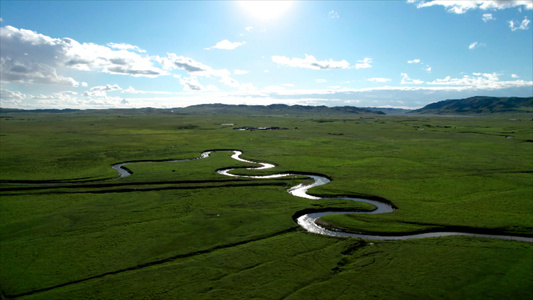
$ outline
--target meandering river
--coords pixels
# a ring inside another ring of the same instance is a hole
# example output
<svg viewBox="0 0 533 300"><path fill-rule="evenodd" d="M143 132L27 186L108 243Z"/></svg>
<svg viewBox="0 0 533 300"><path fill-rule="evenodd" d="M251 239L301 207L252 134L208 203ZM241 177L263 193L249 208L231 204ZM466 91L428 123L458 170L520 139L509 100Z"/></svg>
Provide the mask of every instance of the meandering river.
<svg viewBox="0 0 533 300"><path fill-rule="evenodd" d="M451 236L468 236L509 240L528 242L533 242L533 238L529 237L506 235L484 234L465 232L439 231L405 235L371 235L350 233L346 232L329 230L320 226L315 221L322 216L333 214L369 214L390 213L395 210L391 205L374 200L360 198L344 197L328 197L328 199L339 199L363 202L371 204L377 208L370 212L352 211L326 211L303 214L296 218L298 224L309 232L325 235L339 237L348 237L375 240L401 240ZM327 177L313 174L297 173L299 174L287 173L282 173L267 175L256 176L250 175L238 175L231 172L238 168L228 168L216 171L221 175L241 178L264 179L280 178L295 175L306 176L314 181L309 184L299 184L288 189L289 193L297 197L318 200L327 198L310 195L306 192L311 188L323 185L331 182ZM252 161L241 158L242 152L238 150L229 150L233 152L232 158L239 161L260 165L256 167L244 168L250 170L261 170L275 168L273 164ZM113 165L113 169L118 171L120 177L132 175L127 169L123 168L129 162ZM213 151L229 151L227 150L213 150L203 152L201 156L193 159L207 158ZM182 161L186 160L170 160L166 162Z"/></svg>
<svg viewBox="0 0 533 300"><path fill-rule="evenodd" d="M387 235L383 234L375 235L360 234L329 230L318 225L316 221L323 216L333 214L369 214L390 213L395 210L392 206L386 203L374 200L360 198L344 197L332 197L324 198L308 194L307 191L311 188L323 185L331 181L325 176L302 173L282 173L257 176L232 174L232 171L239 168L228 168L219 170L216 172L222 175L240 178L265 179L279 178L296 175L301 176L305 176L312 179L312 183L306 184L302 183L288 189L288 193L292 194L293 196L315 200L328 199L339 199L369 203L377 207L372 211L367 212L355 211L327 211L308 213L304 213L297 215L296 220L299 225L308 231L313 233L338 237L348 237L375 240L401 240L451 236L468 236L529 242L533 243L533 237L527 237L507 235L484 234L468 232L436 231L417 234L399 235ZM133 173L125 167L129 164L141 162L174 162L187 161L208 158L212 152L219 151L233 151L232 159L258 165L257 167L245 168L249 170L260 170L274 168L273 164L252 161L241 158L242 152L238 150L212 150L203 152L200 157L190 159L170 160L150 160L123 162L112 165L112 168L118 172L118 177L106 180L114 180L129 176ZM12 181L8 184L56 185L73 184L79 184L84 182L16 182ZM103 181L101 180L87 180L87 182Z"/></svg>

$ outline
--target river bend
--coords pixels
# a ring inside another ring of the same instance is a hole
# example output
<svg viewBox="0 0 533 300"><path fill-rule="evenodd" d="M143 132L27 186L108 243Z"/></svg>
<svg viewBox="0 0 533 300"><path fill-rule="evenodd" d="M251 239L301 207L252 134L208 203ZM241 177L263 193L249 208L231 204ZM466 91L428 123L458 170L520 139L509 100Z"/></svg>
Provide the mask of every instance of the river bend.
<svg viewBox="0 0 533 300"><path fill-rule="evenodd" d="M373 205L377 208L370 212L352 211L345 211L341 212L335 211L327 211L303 214L296 218L298 224L309 232L325 235L339 237L348 237L375 240L401 240L452 236L468 236L509 240L528 242L533 242L533 238L508 235L483 234L464 232L440 231L403 235L375 235L359 234L329 230L320 226L315 221L322 216L333 214L369 214L390 213L395 210L391 205L374 200L360 198L346 197L326 197L329 199L341 199L368 203ZM310 188L320 186L331 182L327 177L311 174L299 173L296 175L306 176L314 180L309 184L300 184L288 189L289 193L297 197L318 200L326 198L310 195L307 192ZM260 176L241 175L231 174L232 168L216 171L221 175L244 178L267 179L284 177L297 174L287 173L283 173ZM273 168L272 164L251 161L240 158L242 151L234 150L233 159L249 163L259 164L260 166L253 168L245 168L259 170Z"/></svg>
<svg viewBox="0 0 533 300"><path fill-rule="evenodd" d="M320 197L308 194L307 191L311 188L323 185L331 182L327 177L314 174L299 173L282 173L267 175L241 175L233 174L232 171L236 169L261 170L275 168L273 164L252 161L241 158L242 152L238 150L213 150L204 152L198 157L190 159L168 160L150 160L123 162L112 165L112 168L118 172L118 177L105 180L88 180L84 182L108 181L129 176L133 173L127 169L126 165L140 162L174 162L187 161L208 158L212 152L219 151L233 151L232 158L238 161L260 165L256 167L229 168L218 170L217 173L221 175L239 178L264 179L280 178L294 175L305 176L313 180L312 183L306 184L302 183L288 189L287 192L297 197L315 200L328 199L339 199L369 203L377 207L372 211L367 212L355 211L326 211L302 214L296 217L297 223L306 230L313 233L337 237L348 237L375 240L401 240L453 236L467 236L520 241L532 243L533 237L527 237L508 235L484 234L454 231L438 231L415 234L397 235L387 235L383 234L375 235L360 234L329 230L320 226L316 223L317 219L323 216L333 214L369 214L390 213L395 210L391 205L379 201L361 198L345 197ZM82 182L18 182L12 181L8 184L56 185L82 183Z"/></svg>

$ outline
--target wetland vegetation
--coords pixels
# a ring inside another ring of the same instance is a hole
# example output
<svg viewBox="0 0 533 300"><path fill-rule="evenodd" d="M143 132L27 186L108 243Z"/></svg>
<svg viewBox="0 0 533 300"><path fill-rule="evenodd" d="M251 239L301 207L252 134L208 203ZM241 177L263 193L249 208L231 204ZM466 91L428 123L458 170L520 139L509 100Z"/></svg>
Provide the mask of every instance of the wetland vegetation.
<svg viewBox="0 0 533 300"><path fill-rule="evenodd" d="M472 237L446 237L404 241L376 241L322 236L304 231L293 220L295 213L307 210L371 210L370 205L337 199L315 200L297 198L285 192L288 187L309 180L298 175L264 180L226 177L215 172L220 169L255 165L231 159L229 151L214 152L208 159L161 162L195 158L208 149L240 149L245 159L276 164L275 170L234 170L238 174L261 175L285 172L326 174L332 181L308 192L320 196L346 195L389 200L397 209L394 213L370 215L332 215L321 218L329 226L355 232L398 234L450 228L533 237L533 193L532 126L531 115L526 113L456 117L401 116L346 114L257 114L187 115L169 110L126 110L122 111L4 112L0 117L0 287L6 298L35 299L67 299L82 298L107 299L156 298L176 299L265 298L271 299L334 298L524 298L532 297L533 244ZM129 161L139 161L126 166L133 174L120 179L110 165ZM278 126L289 130L239 131L225 124L240 126ZM53 181L57 184L41 185L42 181Z"/></svg>

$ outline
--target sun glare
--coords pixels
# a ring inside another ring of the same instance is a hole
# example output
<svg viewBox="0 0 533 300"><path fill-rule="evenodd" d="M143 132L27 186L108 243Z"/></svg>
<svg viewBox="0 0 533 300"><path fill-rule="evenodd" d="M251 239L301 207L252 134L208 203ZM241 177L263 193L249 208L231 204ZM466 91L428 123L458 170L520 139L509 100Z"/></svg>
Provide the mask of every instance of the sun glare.
<svg viewBox="0 0 533 300"><path fill-rule="evenodd" d="M246 13L252 17L256 19L267 21L277 18L284 14L292 5L292 1L256 1L251 0L247 1L240 1L239 3Z"/></svg>

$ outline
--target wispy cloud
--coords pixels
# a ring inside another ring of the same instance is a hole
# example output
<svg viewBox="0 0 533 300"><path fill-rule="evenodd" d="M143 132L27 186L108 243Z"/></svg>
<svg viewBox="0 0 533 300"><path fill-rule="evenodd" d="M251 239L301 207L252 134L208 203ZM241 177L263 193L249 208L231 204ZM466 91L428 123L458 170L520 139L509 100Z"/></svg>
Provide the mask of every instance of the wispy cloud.
<svg viewBox="0 0 533 300"><path fill-rule="evenodd" d="M527 86L528 82L520 80L510 81L501 81L499 77L502 74L496 73L472 73L472 75L465 75L459 78L452 78L450 75L442 79L437 79L431 82L428 82L428 84L433 85L458 86L468 86L479 89L499 89L512 87L517 86ZM514 78L518 78L512 75L510 76Z"/></svg>
<svg viewBox="0 0 533 300"><path fill-rule="evenodd" d="M529 25L530 21L526 16L520 24L518 25L512 20L508 21L510 29L513 31L520 30L525 30L529 29Z"/></svg>
<svg viewBox="0 0 533 300"><path fill-rule="evenodd" d="M332 10L328 13L329 18L334 19L335 19L339 18L339 14L336 11Z"/></svg>
<svg viewBox="0 0 533 300"><path fill-rule="evenodd" d="M192 76L189 78L179 78L180 83L184 86L184 90L187 91L199 91L204 89L202 85L198 82L198 80L196 76Z"/></svg>
<svg viewBox="0 0 533 300"><path fill-rule="evenodd" d="M374 82L378 82L383 83L391 81L391 79L387 78L369 78L368 81Z"/></svg>
<svg viewBox="0 0 533 300"><path fill-rule="evenodd" d="M164 91L149 91L137 90L131 86L130 85L127 89L123 89L122 92L123 93L136 94L173 94L172 92Z"/></svg>
<svg viewBox="0 0 533 300"><path fill-rule="evenodd" d="M21 104L22 100L26 99L26 94L22 93L18 91L11 91L6 89L0 88L0 104L3 106L7 104L9 106Z"/></svg>
<svg viewBox="0 0 533 300"><path fill-rule="evenodd" d="M402 84L420 84L424 83L424 81L416 79L412 79L405 73L401 73L402 78L401 83Z"/></svg>
<svg viewBox="0 0 533 300"><path fill-rule="evenodd" d="M245 42L231 42L228 40L224 40L217 43L217 44L211 47L205 48L203 49L207 50L218 49L228 50L232 50L236 48L245 44L247 43Z"/></svg>
<svg viewBox="0 0 533 300"><path fill-rule="evenodd" d="M189 78L185 78L175 75L185 87L189 91L213 90L213 88L204 89L202 85L198 81L198 77L217 77L221 83L227 86L234 87L243 87L240 83L231 77L231 72L226 69L214 69L211 67L188 57L179 56L173 53L168 53L166 58L157 56L155 59L162 65L165 70L171 70L178 69L185 70L190 76Z"/></svg>
<svg viewBox="0 0 533 300"><path fill-rule="evenodd" d="M485 45L484 43L480 43L476 41L472 43L467 47L471 50L481 47L484 47Z"/></svg>
<svg viewBox="0 0 533 300"><path fill-rule="evenodd" d="M89 91L84 92L84 96L97 97L103 97L107 96L107 92L114 91L118 91L123 90L116 84L108 84L104 86L96 86L89 89Z"/></svg>
<svg viewBox="0 0 533 300"><path fill-rule="evenodd" d="M341 69L347 69L351 66L347 61L343 60L339 61L335 61L331 59L327 60L319 61L312 55L305 54L305 58L290 58L283 56L272 56L272 61L280 65L284 65L292 67L313 69L318 70Z"/></svg>
<svg viewBox="0 0 533 300"><path fill-rule="evenodd" d="M414 59L412 60L408 60L407 63L410 64L423 64L421 60L419 59ZM426 71L431 73L432 67L426 64L425 68L422 69Z"/></svg>
<svg viewBox="0 0 533 300"><path fill-rule="evenodd" d="M108 43L107 45L112 48L116 49L125 50L132 50L141 53L145 53L146 51L142 49L137 46L132 45L123 43Z"/></svg>
<svg viewBox="0 0 533 300"><path fill-rule="evenodd" d="M470 10L480 9L481 10L498 10L510 8L515 7L524 8L529 10L533 9L533 2L526 0L432 0L428 1L424 0L410 0L407 2L413 3L417 3L417 8L422 8L434 6L442 6L449 12L459 14L463 14Z"/></svg>
<svg viewBox="0 0 533 300"><path fill-rule="evenodd" d="M190 73L199 72L208 72L212 69L210 67L194 60L191 58L177 55L173 53L169 53L167 57L162 57L156 56L155 58L163 67L163 69L168 70L177 69L181 69L185 70Z"/></svg>
<svg viewBox="0 0 533 300"><path fill-rule="evenodd" d="M373 60L372 59L367 57L362 60L357 60L359 61L355 64L355 68L358 69L367 68L371 68L372 66L371 64Z"/></svg>
<svg viewBox="0 0 533 300"><path fill-rule="evenodd" d="M115 91L122 90L119 86L118 84L112 84L114 85L108 84L104 86L96 86L91 88L90 91Z"/></svg>
<svg viewBox="0 0 533 300"><path fill-rule="evenodd" d="M487 14L483 14L482 19L485 22L492 21L490 20L495 20L495 19L491 13L485 13Z"/></svg>

